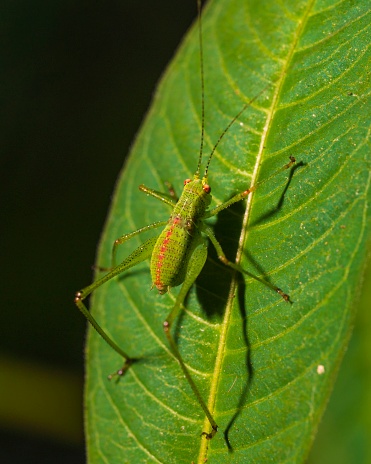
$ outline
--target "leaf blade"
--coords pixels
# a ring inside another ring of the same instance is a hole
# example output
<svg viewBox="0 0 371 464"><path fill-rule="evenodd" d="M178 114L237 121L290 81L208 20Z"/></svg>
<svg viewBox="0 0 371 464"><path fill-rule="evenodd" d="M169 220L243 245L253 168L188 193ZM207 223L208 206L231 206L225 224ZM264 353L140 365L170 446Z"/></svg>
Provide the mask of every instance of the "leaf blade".
<svg viewBox="0 0 371 464"><path fill-rule="evenodd" d="M94 297L94 310L99 320L132 356L142 355L145 360L134 367L118 385L105 383L104 378L121 361L95 336L89 335L89 369L86 400L90 410L90 462L188 462L207 457L214 462L266 462L273 452L278 461L301 462L305 457L349 336L353 316L350 308L362 264L362 252L369 233L367 203L369 193L367 141L368 137L367 104L350 94L349 88L365 93L367 88L359 69L370 59L365 35L353 34L362 52L356 56L352 80L344 59L325 96L321 90L324 75L332 69L329 60L316 73L312 68L314 57L330 55L348 41L343 6L324 9L309 1L283 6L271 1L269 14L256 3L241 6L239 2L213 1L204 18L206 101L206 143L210 150L219 134L242 105L261 91L267 80L275 82L286 73L281 85L268 90L241 118L242 126L235 125L218 149L210 170L215 200L223 201L255 179L263 179L287 161L289 153L305 163L292 177L283 198L287 176L278 176L271 185L262 185L243 211L240 205L217 218L214 227L229 257L241 254L242 263L251 271L262 274L291 294L294 303L291 307L250 279L243 283L219 265L213 253L187 303L187 308L177 327L178 344L203 394L216 409L216 417L221 430L206 450L205 441L199 438L204 417L165 342L161 326L177 293L160 298L146 291L151 285L146 265L101 288ZM198 147L200 95L197 42L195 33L185 43L163 80L117 190L101 249L99 265L108 265L112 240L145 224L165 218L167 208L157 208L156 200L140 198L136 186L143 182L160 190L165 179L177 182L193 174ZM349 22L366 19L367 5L361 2L354 8L347 8ZM325 45L318 45L322 22L327 26ZM363 185L357 194L348 192L351 185ZM316 372L320 362L326 367L324 377ZM270 16L277 27L266 26ZM352 238L361 228L357 245ZM337 243L341 254L328 244ZM344 308L331 314L328 308ZM345 275L343 263L350 261ZM334 33L342 30L343 38Z"/></svg>

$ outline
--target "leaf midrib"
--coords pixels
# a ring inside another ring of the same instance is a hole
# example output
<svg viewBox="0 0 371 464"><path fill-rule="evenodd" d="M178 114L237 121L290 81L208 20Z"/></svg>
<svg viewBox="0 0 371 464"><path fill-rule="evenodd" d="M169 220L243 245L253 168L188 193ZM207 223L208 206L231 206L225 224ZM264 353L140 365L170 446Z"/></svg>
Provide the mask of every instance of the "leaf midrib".
<svg viewBox="0 0 371 464"><path fill-rule="evenodd" d="M267 113L266 122L264 127L252 177L252 185L256 184L265 146L278 104L279 99L287 73L293 58L297 45L308 20L309 15L315 0L311 0L303 15L302 20L298 22L298 26L293 41L286 58L283 62L284 64L275 88L273 95L271 107ZM232 276L229 294L227 300L224 319L221 325L221 330L217 352L215 366L212 378L208 403L209 410L213 413L215 408L216 396L220 379L221 369L224 356L224 350L233 304L233 299L237 286L236 271ZM253 193L247 199L236 256L236 263L240 263L242 257L244 246L248 235L247 228L252 206ZM198 458L198 464L202 464L207 456L208 446L207 440L202 439L200 445L200 450ZM204 430L208 430L209 424L207 418L204 419ZM215 14L216 18L220 13L220 9Z"/></svg>

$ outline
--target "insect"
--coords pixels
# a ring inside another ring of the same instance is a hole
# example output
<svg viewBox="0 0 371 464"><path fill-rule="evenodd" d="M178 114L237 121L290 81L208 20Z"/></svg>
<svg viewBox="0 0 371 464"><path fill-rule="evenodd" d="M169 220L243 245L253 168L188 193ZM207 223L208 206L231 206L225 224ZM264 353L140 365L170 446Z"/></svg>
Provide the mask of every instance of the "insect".
<svg viewBox="0 0 371 464"><path fill-rule="evenodd" d="M210 424L210 430L201 434L208 439L212 439L218 429L218 425L202 397L179 351L172 333L172 327L180 312L188 292L202 270L207 258L209 241L213 245L221 262L232 269L252 277L266 285L282 296L285 301L289 301L289 296L277 287L245 270L238 264L228 260L210 225L205 221L232 205L246 198L260 185L269 181L272 177L294 165L295 159L290 156L290 161L279 170L261 182L233 196L227 201L211 209L211 188L208 182L208 171L213 156L219 144L232 125L260 94L248 102L230 122L221 134L208 157L202 176L201 173L204 139L204 82L201 16L201 0L197 0L199 32L201 88L202 105L201 112L202 120L200 149L197 166L193 179L185 179L181 196L177 199L172 187L168 185L170 194L165 194L142 185L138 186L140 190L170 206L173 209L169 219L145 226L133 232L124 234L113 243L112 260L114 264L118 247L125 242L149 230L163 228L159 235L148 239L119 264L112 267L103 277L76 293L75 302L78 308L111 348L124 358L123 367L115 374L122 376L136 360L122 350L102 328L88 310L83 301L95 290L111 279L149 258L152 284L161 295L167 293L172 287L181 286L174 305L163 324L164 331L170 347Z"/></svg>

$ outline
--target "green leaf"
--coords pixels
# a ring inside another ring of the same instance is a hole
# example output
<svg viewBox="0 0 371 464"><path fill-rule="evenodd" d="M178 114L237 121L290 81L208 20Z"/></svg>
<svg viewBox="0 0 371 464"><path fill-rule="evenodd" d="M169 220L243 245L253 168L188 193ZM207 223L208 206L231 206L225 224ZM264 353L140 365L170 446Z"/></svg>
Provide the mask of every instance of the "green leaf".
<svg viewBox="0 0 371 464"><path fill-rule="evenodd" d="M371 434L371 360L370 356L371 350L371 340L370 336L371 326L371 268L368 264L368 269L364 279L362 295L358 305L354 330L346 353L344 357L336 384L318 431L308 460L309 464L347 464L351 463L366 464L371 463L371 450L369 445Z"/></svg>
<svg viewBox="0 0 371 464"><path fill-rule="evenodd" d="M222 213L211 223L229 259L239 259L245 268L279 286L290 295L293 303L288 305L277 294L252 279L232 273L221 265L210 246L210 258L189 296L175 330L178 346L217 422L220 430L210 443L199 434L209 425L167 344L162 325L175 300L178 288L161 297L152 287L147 262L99 288L93 296L93 312L100 324L130 356L141 359L117 382L107 382L107 375L121 366L122 360L90 329L87 348L88 366L86 396L89 463L197 463L303 462L308 453L350 335L370 230L368 203L370 179L370 38L371 8L368 0L278 1L213 0L203 15L205 82L205 154L209 153L222 131L247 101L258 96L224 137L212 161L208 175L215 205L266 178L293 156L300 162L290 177L286 171L261 186L251 198ZM196 168L200 137L201 107L197 29L193 28L166 72L118 184L100 248L98 266L109 266L112 243L118 236L169 216L169 207L138 191L141 182L152 188L165 191L164 182L171 181L179 194L184 179L192 176ZM120 258L125 256L146 238L145 234L120 247Z"/></svg>

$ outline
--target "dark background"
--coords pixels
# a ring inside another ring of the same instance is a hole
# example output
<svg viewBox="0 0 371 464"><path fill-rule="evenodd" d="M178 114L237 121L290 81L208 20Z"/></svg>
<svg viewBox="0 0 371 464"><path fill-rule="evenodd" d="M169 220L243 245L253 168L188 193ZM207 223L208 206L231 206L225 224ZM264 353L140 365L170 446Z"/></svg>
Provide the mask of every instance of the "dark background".
<svg viewBox="0 0 371 464"><path fill-rule="evenodd" d="M73 304L74 293L91 281L96 248L108 209L115 182L131 143L150 102L155 86L186 30L196 16L196 2L187 0L121 0L91 1L75 0L47 1L5 0L0 5L1 57L0 165L1 239L1 258L0 390L0 461L6 463L81 463L85 460L82 430L83 347L86 323Z"/></svg>
<svg viewBox="0 0 371 464"><path fill-rule="evenodd" d="M150 102L155 85L196 13L196 0L128 0L84 1L80 0L28 1L3 0L0 7L1 94L0 129L1 276L0 371L0 461L6 463L80 463L85 462L82 417L83 351L86 323L73 304L74 293L91 281L96 248L110 202L115 182L131 143ZM370 295L361 302L355 334L315 445L310 462L367 463L364 443L369 443L371 426L370 413L371 357L363 355L370 352Z"/></svg>

